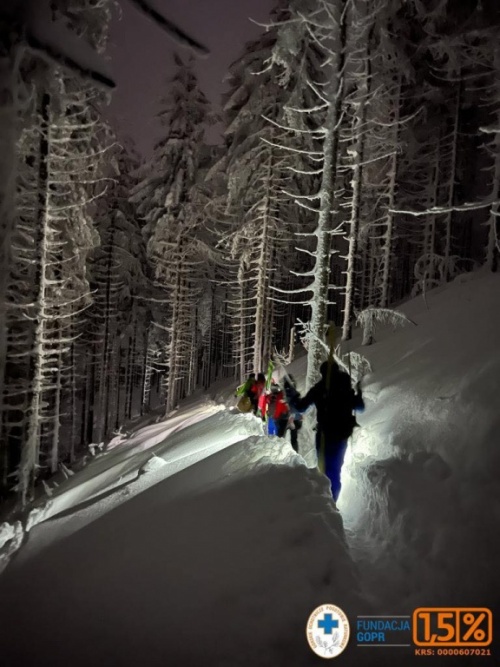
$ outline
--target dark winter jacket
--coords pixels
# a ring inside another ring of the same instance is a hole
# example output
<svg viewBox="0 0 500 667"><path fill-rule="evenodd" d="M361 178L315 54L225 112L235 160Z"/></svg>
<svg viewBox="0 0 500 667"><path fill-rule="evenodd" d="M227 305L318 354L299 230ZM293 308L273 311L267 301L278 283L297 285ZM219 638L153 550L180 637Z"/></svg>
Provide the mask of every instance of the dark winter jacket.
<svg viewBox="0 0 500 667"><path fill-rule="evenodd" d="M331 374L329 391L324 377L315 385L314 385L304 397L295 400L295 406L299 411L304 411L313 404L317 407L317 416L318 430L323 433L329 441L342 441L349 438L357 424L353 411L364 409L364 403L360 390L356 394L352 388L350 376L334 365Z"/></svg>
<svg viewBox="0 0 500 667"><path fill-rule="evenodd" d="M284 381L284 389L286 400L288 404L290 409L290 413L295 421L302 421L302 413L296 406L297 401L300 399L300 395L294 385L286 379Z"/></svg>

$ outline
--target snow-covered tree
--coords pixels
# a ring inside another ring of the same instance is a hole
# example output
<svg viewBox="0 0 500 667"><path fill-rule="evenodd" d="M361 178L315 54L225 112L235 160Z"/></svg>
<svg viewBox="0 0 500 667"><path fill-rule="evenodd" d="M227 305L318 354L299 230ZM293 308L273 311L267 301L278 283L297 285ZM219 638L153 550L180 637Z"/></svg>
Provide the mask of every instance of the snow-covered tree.
<svg viewBox="0 0 500 667"><path fill-rule="evenodd" d="M76 335L76 321L91 301L86 272L86 257L97 240L90 215L92 204L104 189L98 170L102 152L95 140L99 125L95 110L100 96L89 82L32 58L25 61L20 72L25 83L32 85L32 94L26 101L22 117L25 128L18 147L20 163L15 224L10 241L9 300L7 304L8 356L3 426L11 456L6 467L7 471L19 462L17 489L24 504L31 495L40 467L45 466L53 473L57 470L60 458L67 454L66 445L61 448L61 429L66 417L64 391L75 383L71 352ZM103 43L108 13L104 3L90 9L85 5L74 3L64 12L70 30L75 30L95 13L99 14L96 31L89 31L86 38L93 48L100 48ZM16 437L20 446L17 452L13 448Z"/></svg>
<svg viewBox="0 0 500 667"><path fill-rule="evenodd" d="M500 254L500 48L496 39L494 44L490 44L490 50L494 52L493 66L488 73L491 81L488 86L488 98L487 103L491 104L490 111L493 121L480 129L489 139L486 149L491 161L491 166L487 168L490 175L490 184L488 196L489 202L488 220L487 224L488 234L485 256L485 264L491 271L497 271Z"/></svg>
<svg viewBox="0 0 500 667"><path fill-rule="evenodd" d="M59 74L56 81L61 90L40 94L39 125L33 129L41 138L37 157L36 204L35 209L19 208L24 214L18 228L20 260L28 262L34 269L32 295L21 310L35 326L30 340L25 433L19 472L19 488L24 502L32 491L41 449L45 448L51 472L57 471L62 413L62 390L67 377L68 352L73 341L73 325L78 314L91 303L86 272L86 256L97 240L86 208L94 196L82 184L100 186L100 178L96 172L96 154L92 147L92 132L95 128L95 122L90 121L87 114L87 96L80 93L69 93L66 88L71 85ZM30 228L33 238L31 249L25 244Z"/></svg>
<svg viewBox="0 0 500 667"><path fill-rule="evenodd" d="M6 355L6 296L8 285L11 256L11 247L14 219L14 194L16 175L16 157L15 144L18 136L17 119L20 109L19 69L24 55L27 50L36 57L61 67L66 71L106 87L113 87L114 83L100 54L102 43L91 25L76 28L74 17L86 14L85 18L91 22L92 17L99 17L96 21L99 30L107 24L102 14L109 11L110 0L93 0L91 4L83 0L6 0L0 8L0 156L0 237L0 272L0 397L3 393ZM146 0L128 0L149 17L179 43L201 53L208 53L206 47L172 21L163 15Z"/></svg>
<svg viewBox="0 0 500 667"><path fill-rule="evenodd" d="M301 88L301 77L310 73L311 53L301 50L300 34L291 54L279 33L289 18L289 11L281 1L272 13L270 29L259 39L247 45L243 54L231 67L229 75L229 90L224 108L227 127L225 134L227 153L211 173L224 172L227 178L227 194L224 211L220 213L226 223L219 226L220 245L234 264L234 285L231 303L235 337L235 365L241 378L251 370L260 371L265 368L280 337L278 331L286 319L278 292L290 283L290 271L299 267L294 250L294 235L304 223L305 215L292 204L291 196L301 193L300 187L308 184L301 150L295 148L291 126L303 125L302 132L309 135L310 131L297 119L292 107L308 96ZM283 330L288 336L291 327L288 323ZM293 312L294 305L290 304L289 311Z"/></svg>
<svg viewBox="0 0 500 667"><path fill-rule="evenodd" d="M132 201L138 205L138 211L147 223L144 231L148 240L148 254L154 267L155 279L168 296L169 307L163 322L157 322L166 334L168 376L167 383L167 411L173 410L180 398L188 391L193 371L193 355L197 344L196 304L201 292L199 264L203 261L205 248L199 234L200 220L192 200L192 192L195 185L202 151L204 134L208 120L207 100L199 88L191 63L185 63L176 55L177 72L170 86L168 96L164 99L159 116L163 123L164 136L156 145L151 163L145 166L141 174L145 176L133 192Z"/></svg>
<svg viewBox="0 0 500 667"><path fill-rule="evenodd" d="M91 442L101 442L124 420L131 418L133 403L136 415L141 403L134 394L132 381L137 381L136 393L139 389L150 312L143 298L147 291L145 248L138 219L134 208L128 201L129 192L135 183L130 174L138 167L133 155L117 145L113 150L112 171L108 171L110 183L105 197L101 199L95 218L100 240L90 259L91 284L94 294L94 302L88 316L92 326L86 342L92 349L95 386L93 393L95 404L93 408L94 415Z"/></svg>
<svg viewBox="0 0 500 667"><path fill-rule="evenodd" d="M317 150L311 149L303 152L309 157L319 178L318 190L297 199L300 205L316 214L316 228L312 234L317 244L313 252L314 266L308 274L313 278L308 287L300 288L295 293L312 293L307 303L311 310L311 318L309 326L307 388L314 384L324 353L322 341L327 320L327 311L330 300L330 269L333 236L342 234L335 219L336 205L334 195L336 191L339 143L339 131L342 118L342 106L344 98L344 68L346 60L345 48L347 27L346 16L346 3L342 0L331 3L324 0L319 0L303 5L292 5L293 18L309 38L309 43L319 47L323 54L323 81L319 82L306 71L301 83L313 91L316 99L314 107L299 108L299 113L314 115L315 126L314 133L319 145ZM291 31L285 26L284 30L297 39L298 30ZM293 40L289 51L293 51L296 45Z"/></svg>

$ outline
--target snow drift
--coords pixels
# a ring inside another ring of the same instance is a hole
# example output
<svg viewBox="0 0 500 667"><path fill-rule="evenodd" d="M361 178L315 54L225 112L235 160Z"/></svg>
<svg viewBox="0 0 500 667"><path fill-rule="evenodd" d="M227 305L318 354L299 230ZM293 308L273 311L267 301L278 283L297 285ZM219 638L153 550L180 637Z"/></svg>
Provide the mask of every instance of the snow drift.
<svg viewBox="0 0 500 667"><path fill-rule="evenodd" d="M462 276L450 285L427 294L427 304L421 296L401 308L418 326L392 331L380 331L372 347L363 349L375 371L365 382L366 412L358 418L361 425L346 459L343 493L339 500L339 507L352 537L352 544L370 581L366 583L378 605L386 610L412 609L420 605L489 606L500 610L500 540L497 528L500 520L500 487L497 480L500 467L500 412L498 408L498 379L500 375L500 276L480 273Z"/></svg>
<svg viewBox="0 0 500 667"><path fill-rule="evenodd" d="M55 541L25 561L14 561L0 581L0 648L3 664L8 665L131 665L157 665L272 666L290 664L316 664L305 642L304 626L310 611L331 597L346 610L354 614L361 604L355 569L346 549L340 516L333 506L325 478L305 468L290 446L275 438L254 437L238 443L143 491L73 534ZM20 591L29 591L29 605Z"/></svg>

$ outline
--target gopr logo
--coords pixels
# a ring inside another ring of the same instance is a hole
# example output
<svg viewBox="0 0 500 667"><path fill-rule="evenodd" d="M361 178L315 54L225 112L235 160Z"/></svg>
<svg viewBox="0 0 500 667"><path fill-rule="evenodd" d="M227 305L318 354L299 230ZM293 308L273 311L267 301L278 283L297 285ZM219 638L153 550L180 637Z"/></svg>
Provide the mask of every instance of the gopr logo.
<svg viewBox="0 0 500 667"><path fill-rule="evenodd" d="M310 646L316 655L326 659L334 658L341 654L348 644L350 633L350 628L348 619L345 613L337 606L330 604L325 604L316 608L311 614L308 620L306 631L307 639Z"/></svg>

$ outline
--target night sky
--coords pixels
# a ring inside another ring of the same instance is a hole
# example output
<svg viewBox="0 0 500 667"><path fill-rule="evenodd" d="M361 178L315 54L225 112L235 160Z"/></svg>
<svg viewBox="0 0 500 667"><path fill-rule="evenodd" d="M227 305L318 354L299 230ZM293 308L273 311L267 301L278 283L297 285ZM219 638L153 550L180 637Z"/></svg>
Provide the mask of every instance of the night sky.
<svg viewBox="0 0 500 667"><path fill-rule="evenodd" d="M108 53L111 58L111 68L118 87L114 93L109 113L121 135L125 134L132 137L141 153L149 155L155 140L159 135L159 127L154 117L158 107L158 99L167 90L168 82L174 72L172 54L177 50L181 55L187 53L168 37L152 22L138 12L127 3L122 2L122 19L116 11L112 24ZM211 55L198 61L196 67L203 90L215 107L219 107L221 94L224 89L223 79L229 66L240 54L245 42L256 37L262 29L251 22L248 17L261 22L266 21L276 0L156 0L155 6L211 49ZM212 142L217 141L217 131L212 130L208 139Z"/></svg>

